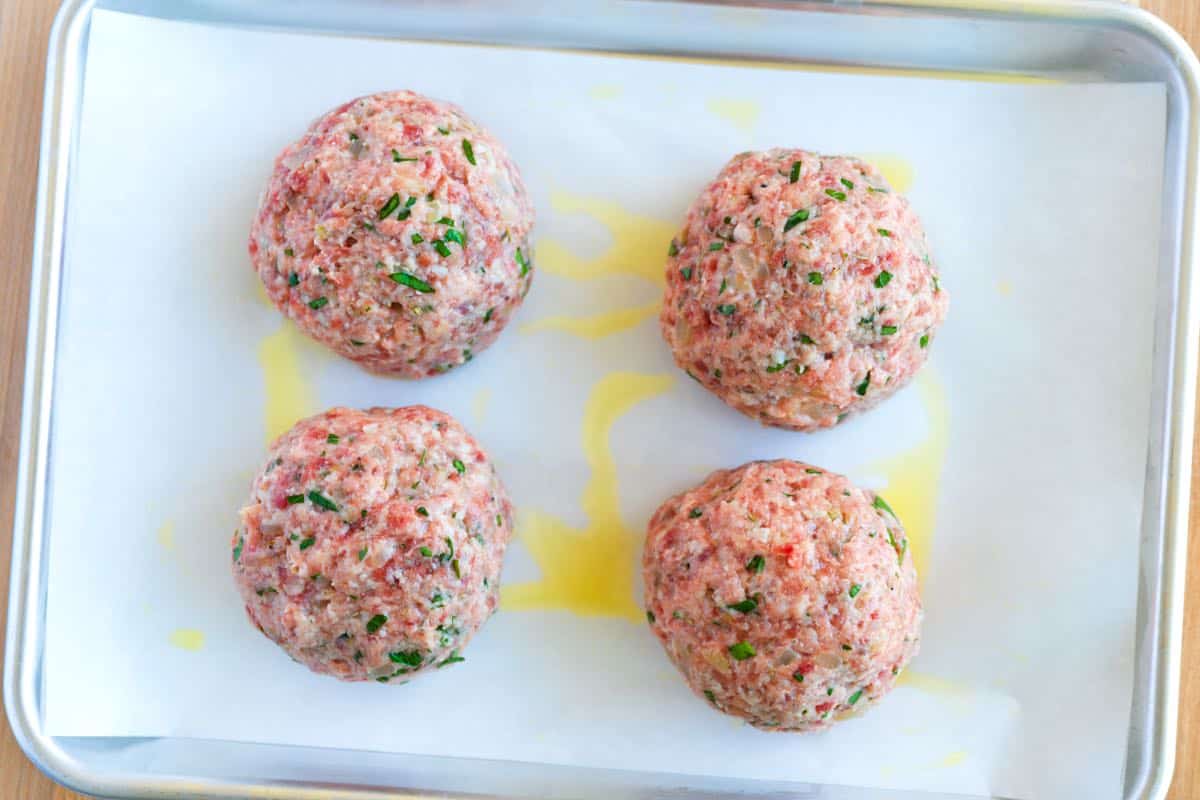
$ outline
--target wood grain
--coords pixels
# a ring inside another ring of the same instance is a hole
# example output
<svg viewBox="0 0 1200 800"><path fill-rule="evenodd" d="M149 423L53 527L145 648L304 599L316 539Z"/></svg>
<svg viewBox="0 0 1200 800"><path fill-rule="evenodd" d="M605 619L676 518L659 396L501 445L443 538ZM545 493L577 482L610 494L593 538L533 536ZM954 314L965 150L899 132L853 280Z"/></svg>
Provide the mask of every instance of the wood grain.
<svg viewBox="0 0 1200 800"><path fill-rule="evenodd" d="M2 265L7 278L0 285L0 394L0 410L5 434L0 439L0 577L7 586L23 373L27 297L32 242L37 163L46 46L57 0L0 0L0 147L0 218L8 228ZM1200 546L1193 544L1189 553L1190 584L1185 620L1184 664L1176 773L1168 800L1200 800ZM81 796L55 785L26 760L4 721L0 725L0 797L24 800L87 800ZM1166 19L1195 47L1200 40L1200 0L1146 0L1142 6ZM1192 539L1200 528L1200 451L1198 446L1192 495ZM0 592L0 620L4 619L7 591Z"/></svg>

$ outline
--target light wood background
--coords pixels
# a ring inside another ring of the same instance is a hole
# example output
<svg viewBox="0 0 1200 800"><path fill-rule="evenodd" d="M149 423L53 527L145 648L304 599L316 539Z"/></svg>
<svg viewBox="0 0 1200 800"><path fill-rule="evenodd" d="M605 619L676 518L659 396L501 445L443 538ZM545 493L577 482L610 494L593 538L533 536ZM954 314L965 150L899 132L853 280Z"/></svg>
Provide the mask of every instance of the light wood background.
<svg viewBox="0 0 1200 800"><path fill-rule="evenodd" d="M48 35L58 0L0 0L0 155L0 220L6 232L2 249L4 279L0 283L0 428L0 580L0 621L5 618L11 529L23 377L26 315L45 58ZM1169 800L1200 800L1200 546L1193 542L1189 555L1190 582L1185 623L1184 663L1177 766ZM24 757L4 720L0 722L0 798L26 800L81 800L82 796L61 788L44 776ZM1181 31L1194 48L1200 43L1200 0L1147 0L1142 4ZM1192 540L1200 528L1200 463L1196 463L1192 497Z"/></svg>

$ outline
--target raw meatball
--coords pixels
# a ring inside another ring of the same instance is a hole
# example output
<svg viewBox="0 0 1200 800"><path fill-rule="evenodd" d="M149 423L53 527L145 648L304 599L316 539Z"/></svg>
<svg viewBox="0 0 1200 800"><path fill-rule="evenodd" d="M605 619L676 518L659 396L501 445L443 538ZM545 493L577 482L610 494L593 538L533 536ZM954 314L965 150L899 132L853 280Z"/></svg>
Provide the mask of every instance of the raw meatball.
<svg viewBox="0 0 1200 800"><path fill-rule="evenodd" d="M897 675L917 652L922 611L913 559L903 527L882 498L853 486L843 477L797 461L775 460L714 472L698 487L666 500L649 522L644 558L647 615L652 629L691 688L719 710L769 730L805 731L825 727L848 713L861 711L891 690Z"/></svg>
<svg viewBox="0 0 1200 800"><path fill-rule="evenodd" d="M679 366L732 407L768 425L803 431L833 426L849 414L872 407L904 385L925 362L928 347L945 316L948 299L929 256L923 229L906 200L891 190L878 170L856 158L823 156L803 150L774 149L735 156L690 207L682 232L670 245L660 326Z"/></svg>
<svg viewBox="0 0 1200 800"><path fill-rule="evenodd" d="M454 418L422 405L403 408L358 410L337 408L301 421L274 443L264 469L256 479L232 540L233 574L251 622L296 660L315 671L351 681L405 682L423 671L463 660L460 654L471 637L497 608L501 562L512 531L510 502L489 458Z"/></svg>
<svg viewBox="0 0 1200 800"><path fill-rule="evenodd" d="M272 302L310 336L373 372L416 378L440 373L466 362L493 343L521 303L532 281L530 236L534 213L517 169L502 146L454 105L404 91L365 96L340 106L316 120L302 138L281 152L250 233L250 258Z"/></svg>

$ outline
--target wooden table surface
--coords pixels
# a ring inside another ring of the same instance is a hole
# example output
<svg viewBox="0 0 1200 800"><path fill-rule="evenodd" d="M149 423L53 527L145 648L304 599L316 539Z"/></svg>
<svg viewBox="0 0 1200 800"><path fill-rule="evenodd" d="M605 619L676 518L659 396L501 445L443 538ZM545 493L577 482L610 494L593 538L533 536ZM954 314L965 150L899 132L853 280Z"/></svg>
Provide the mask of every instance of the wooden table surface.
<svg viewBox="0 0 1200 800"><path fill-rule="evenodd" d="M23 378L25 329L46 44L58 0L0 0L0 136L0 219L8 229L2 267L9 278L0 283L0 383L0 420L5 433L0 439L0 575L4 580L0 594L0 621L5 618L11 531ZM1189 553L1190 580L1185 621L1182 693L1176 770L1169 800L1200 800L1200 546L1192 546ZM55 785L26 759L13 738L5 720L0 721L0 798L26 800L79 800L82 796ZM1142 4L1178 29L1195 49L1200 42L1200 0L1148 0ZM1198 445L1192 496L1192 538L1200 526L1200 449Z"/></svg>

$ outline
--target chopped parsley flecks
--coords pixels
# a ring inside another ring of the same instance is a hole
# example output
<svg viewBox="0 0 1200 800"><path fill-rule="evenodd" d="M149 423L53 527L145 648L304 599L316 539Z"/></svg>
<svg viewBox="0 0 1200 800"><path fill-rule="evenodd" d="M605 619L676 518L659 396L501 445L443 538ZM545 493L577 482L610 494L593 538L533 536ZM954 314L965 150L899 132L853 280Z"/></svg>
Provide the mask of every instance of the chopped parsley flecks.
<svg viewBox="0 0 1200 800"><path fill-rule="evenodd" d="M750 643L742 641L732 645L728 649L730 654L735 660L742 661L750 658L756 655L756 651Z"/></svg>
<svg viewBox="0 0 1200 800"><path fill-rule="evenodd" d="M400 651L392 652L388 654L389 659L394 663L403 664L410 667L417 667L421 665L422 661L422 657L419 650L413 650L411 651Z"/></svg>
<svg viewBox="0 0 1200 800"><path fill-rule="evenodd" d="M446 241L454 242L462 247L465 247L465 239L462 233L456 229L450 229L445 232L444 237Z"/></svg>
<svg viewBox="0 0 1200 800"><path fill-rule="evenodd" d="M421 546L418 551L422 556L428 558L433 557L433 553L432 549L427 546Z"/></svg>
<svg viewBox="0 0 1200 800"><path fill-rule="evenodd" d="M668 252L668 256L671 257L678 255L679 251L679 247L674 239L672 239L669 245Z"/></svg>
<svg viewBox="0 0 1200 800"><path fill-rule="evenodd" d="M727 605L726 608L735 611L745 614L752 612L757 608L758 604L757 600L753 598L747 598L739 602Z"/></svg>
<svg viewBox="0 0 1200 800"><path fill-rule="evenodd" d="M852 694L851 694L847 700L848 705L853 705L857 703L861 697L863 693L863 689L859 689Z"/></svg>
<svg viewBox="0 0 1200 800"><path fill-rule="evenodd" d="M874 282L876 288L883 288L889 284L893 276L890 272L884 270L879 273Z"/></svg>
<svg viewBox="0 0 1200 800"><path fill-rule="evenodd" d="M415 509L417 514L425 517L429 517L429 513L427 509L423 506L419 506Z"/></svg>
<svg viewBox="0 0 1200 800"><path fill-rule="evenodd" d="M399 208L401 201L398 193L394 193L378 211L377 215L379 220L384 220Z"/></svg>
<svg viewBox="0 0 1200 800"><path fill-rule="evenodd" d="M890 230L883 228L878 228L877 231L881 236L891 238L892 234Z"/></svg>
<svg viewBox="0 0 1200 800"><path fill-rule="evenodd" d="M330 444L337 444L340 442L340 438L337 434L329 433L326 440Z"/></svg>
<svg viewBox="0 0 1200 800"><path fill-rule="evenodd" d="M746 567L751 573L760 574L765 570L765 558L761 555L755 555L747 562Z"/></svg>
<svg viewBox="0 0 1200 800"><path fill-rule="evenodd" d="M929 342L930 338L928 334L923 334L919 339L919 347L923 349L927 347Z"/></svg>
<svg viewBox="0 0 1200 800"><path fill-rule="evenodd" d="M880 330L882 335L892 335L896 333L899 327L892 325L883 325Z"/></svg>
<svg viewBox="0 0 1200 800"><path fill-rule="evenodd" d="M791 214L786 220L782 231L785 233L801 223L807 221L810 216L810 212L806 209L800 209Z"/></svg>
<svg viewBox="0 0 1200 800"><path fill-rule="evenodd" d="M422 293L432 293L436 291L432 286L423 280L407 272L399 271L389 275L390 278L397 283Z"/></svg>
<svg viewBox="0 0 1200 800"><path fill-rule="evenodd" d="M790 363L790 359L767 366L765 371L769 373L774 373L778 372L782 370Z"/></svg>
<svg viewBox="0 0 1200 800"><path fill-rule="evenodd" d="M294 257L294 250L290 247L286 247L283 252L285 256L290 257Z"/></svg>
<svg viewBox="0 0 1200 800"><path fill-rule="evenodd" d="M877 509L885 511L894 518L897 518L895 513L886 501L880 495L876 495L872 502L872 506Z"/></svg>
<svg viewBox="0 0 1200 800"><path fill-rule="evenodd" d="M440 126L437 126L436 130L443 135L448 135L450 132L449 128Z"/></svg>
<svg viewBox="0 0 1200 800"><path fill-rule="evenodd" d="M804 676L802 672L798 671L792 674L793 679L797 681L802 683L804 680Z"/></svg>
<svg viewBox="0 0 1200 800"><path fill-rule="evenodd" d="M463 138L462 143L462 150L468 161L473 166L477 165L471 141Z"/></svg>
<svg viewBox="0 0 1200 800"><path fill-rule="evenodd" d="M801 333L800 336L800 340L802 344L811 345L815 344L815 342L809 335Z"/></svg>
<svg viewBox="0 0 1200 800"><path fill-rule="evenodd" d="M699 508L693 508L689 513L689 518L695 519L702 517L703 511Z"/></svg>
<svg viewBox="0 0 1200 800"><path fill-rule="evenodd" d="M455 458L452 462L452 464L457 473L461 475L465 474L466 468L463 462L459 459Z"/></svg>
<svg viewBox="0 0 1200 800"><path fill-rule="evenodd" d="M826 189L825 194L834 199L840 201L846 201L846 194L840 190L832 189Z"/></svg>
<svg viewBox="0 0 1200 800"><path fill-rule="evenodd" d="M813 271L808 273L807 280L809 284L818 286L823 284L823 275L819 272Z"/></svg>
<svg viewBox="0 0 1200 800"><path fill-rule="evenodd" d="M651 610L646 610L646 616L648 623L652 624L656 622L656 618L654 614Z"/></svg>
<svg viewBox="0 0 1200 800"><path fill-rule="evenodd" d="M357 554L358 560L360 561L364 561L369 552L368 547L365 546L359 550Z"/></svg>
<svg viewBox="0 0 1200 800"><path fill-rule="evenodd" d="M370 618L366 624L366 631L370 634L374 634L387 622L388 618L386 615L380 614L376 614Z"/></svg>
<svg viewBox="0 0 1200 800"><path fill-rule="evenodd" d="M488 308L483 318L483 322L486 323L490 322L494 312L494 308Z"/></svg>
<svg viewBox="0 0 1200 800"><path fill-rule="evenodd" d="M690 281L692 277L693 270L690 266L686 268L681 268L680 273L682 277L685 281Z"/></svg>
<svg viewBox="0 0 1200 800"><path fill-rule="evenodd" d="M854 189L854 183L849 180L845 178L841 178L840 181L842 185L848 189Z"/></svg>
<svg viewBox="0 0 1200 800"><path fill-rule="evenodd" d="M309 301L308 306L314 310L319 310L329 303L326 297L322 296Z"/></svg>
<svg viewBox="0 0 1200 800"><path fill-rule="evenodd" d="M461 570L459 561L457 558L453 558L450 563L453 571L456 577L462 579Z"/></svg>
<svg viewBox="0 0 1200 800"><path fill-rule="evenodd" d="M391 152L394 162L398 163L407 162L416 162L420 159L416 157L404 157L396 150L392 148Z"/></svg>
<svg viewBox="0 0 1200 800"><path fill-rule="evenodd" d="M288 280L288 287L294 287L298 285L300 281L297 273L290 273Z"/></svg>
<svg viewBox="0 0 1200 800"><path fill-rule="evenodd" d="M444 660L437 665L439 669L452 664L465 661L465 658L459 655L457 650L455 650Z"/></svg>
<svg viewBox="0 0 1200 800"><path fill-rule="evenodd" d="M853 583L850 587L848 593L850 598L854 598L858 595L861 590L861 585L857 583Z"/></svg>
<svg viewBox="0 0 1200 800"><path fill-rule="evenodd" d="M515 252L515 259L520 268L519 277L524 277L529 272L530 268L529 263L523 254L520 248L517 248Z"/></svg>
<svg viewBox="0 0 1200 800"><path fill-rule="evenodd" d="M419 233L413 233L411 237L411 242L415 245L424 242L424 237Z"/></svg>
<svg viewBox="0 0 1200 800"><path fill-rule="evenodd" d="M303 551L307 549L312 546L315 542L315 537L307 537L299 542L299 550Z"/></svg>
<svg viewBox="0 0 1200 800"><path fill-rule="evenodd" d="M722 279L722 281L719 287L718 294L722 294L727 289L728 284L726 279Z"/></svg>
<svg viewBox="0 0 1200 800"><path fill-rule="evenodd" d="M435 224L440 224L449 226L453 227L454 223L453 219L447 216L444 216L435 220Z"/></svg>
<svg viewBox="0 0 1200 800"><path fill-rule="evenodd" d="M796 161L792 163L789 175L789 183L795 183L799 180L802 165L802 161Z"/></svg>
<svg viewBox="0 0 1200 800"><path fill-rule="evenodd" d="M869 388L871 377L871 371L869 371L861 383L855 386L855 392L860 396L865 396Z"/></svg>
<svg viewBox="0 0 1200 800"><path fill-rule="evenodd" d="M286 500L287 504L292 505L299 504L304 502L304 494L297 494L295 495L287 495Z"/></svg>
<svg viewBox="0 0 1200 800"><path fill-rule="evenodd" d="M721 314L727 316L734 314L736 310L736 306L731 304L723 304L717 306L716 310Z"/></svg>
<svg viewBox="0 0 1200 800"><path fill-rule="evenodd" d="M707 700L711 703L715 704L715 694L710 690L704 690L703 693Z"/></svg>
<svg viewBox="0 0 1200 800"><path fill-rule="evenodd" d="M431 244L441 257L448 257L452 254L449 248L441 239L433 239Z"/></svg>
<svg viewBox="0 0 1200 800"><path fill-rule="evenodd" d="M709 251L719 251L724 249L724 242L717 241L719 242L714 242L709 245Z"/></svg>
<svg viewBox="0 0 1200 800"><path fill-rule="evenodd" d="M806 474L823 474L822 470L810 467L805 469Z"/></svg>
<svg viewBox="0 0 1200 800"><path fill-rule="evenodd" d="M232 559L235 563L240 560L240 555L242 554L244 545L244 537L240 536L238 542L232 551Z"/></svg>
<svg viewBox="0 0 1200 800"><path fill-rule="evenodd" d="M360 340L350 339L349 341L351 345L357 347L365 345L365 342Z"/></svg>
<svg viewBox="0 0 1200 800"><path fill-rule="evenodd" d="M940 292L940 284L938 276L934 275L936 276L932 276L932 282L935 294L936 293ZM928 259L928 256L925 257Z"/></svg>
<svg viewBox="0 0 1200 800"><path fill-rule="evenodd" d="M315 505L326 510L335 512L339 511L339 506L334 502L317 491L314 490L307 493L307 498Z"/></svg>
<svg viewBox="0 0 1200 800"><path fill-rule="evenodd" d="M842 650L847 651L852 651L852 646L848 644L842 644L841 646Z"/></svg>

